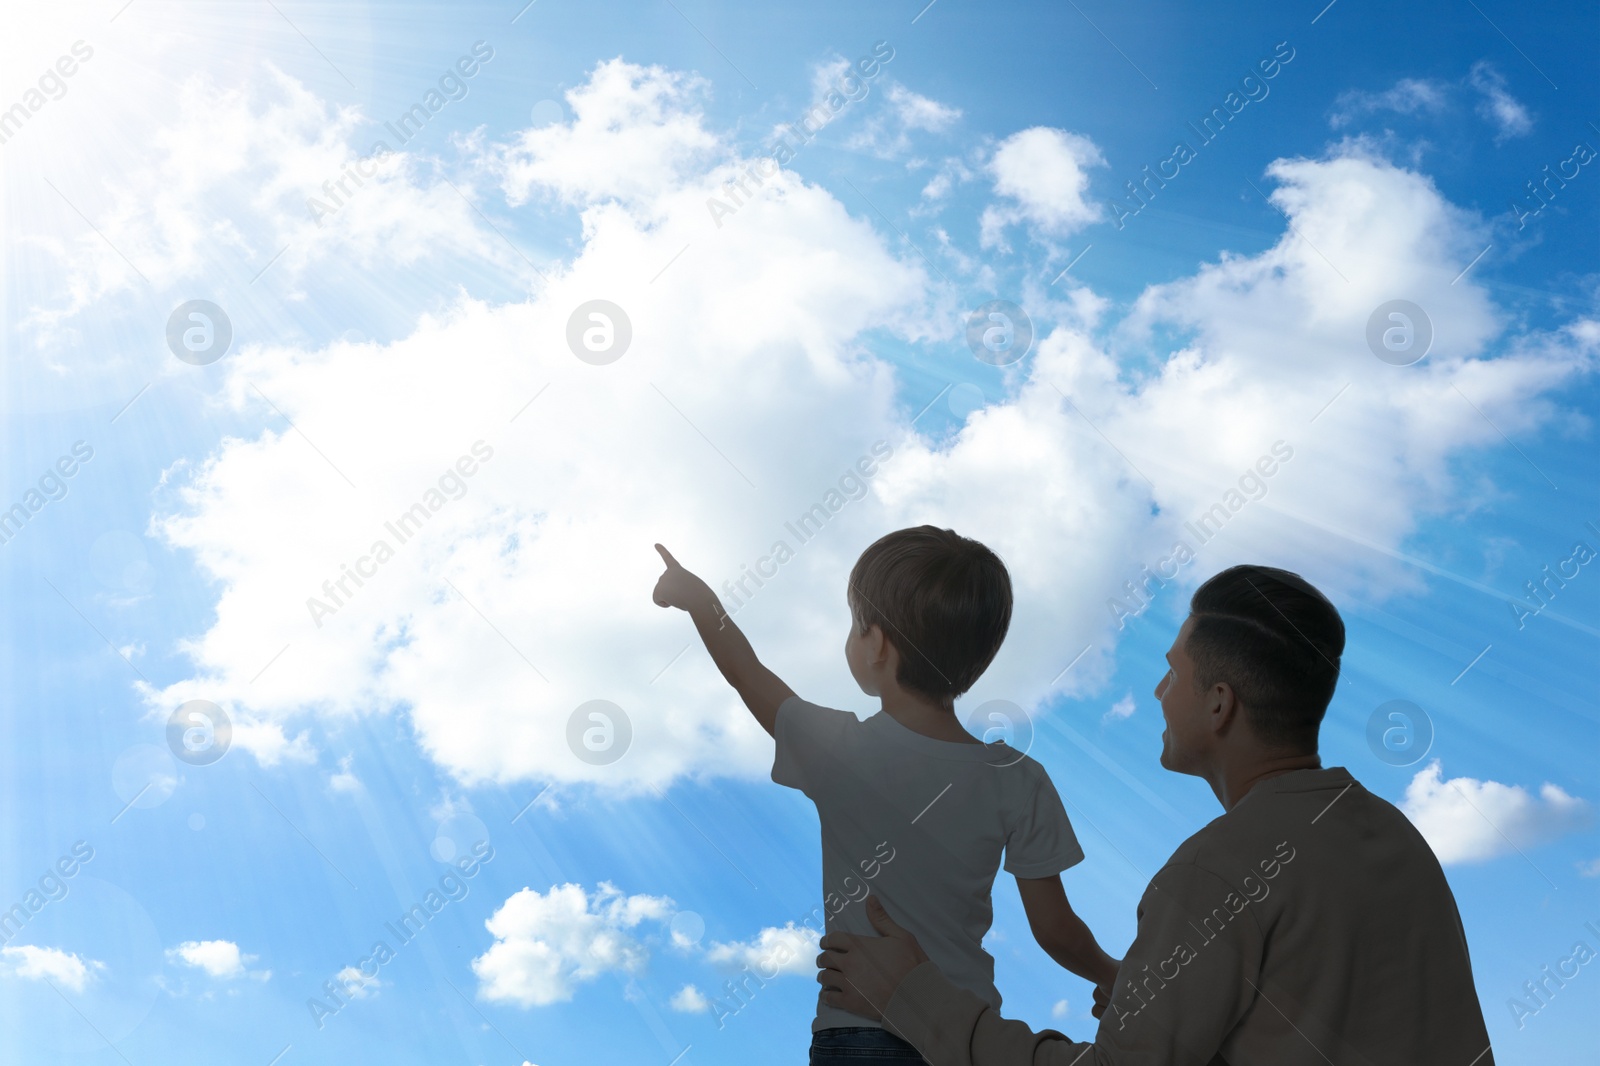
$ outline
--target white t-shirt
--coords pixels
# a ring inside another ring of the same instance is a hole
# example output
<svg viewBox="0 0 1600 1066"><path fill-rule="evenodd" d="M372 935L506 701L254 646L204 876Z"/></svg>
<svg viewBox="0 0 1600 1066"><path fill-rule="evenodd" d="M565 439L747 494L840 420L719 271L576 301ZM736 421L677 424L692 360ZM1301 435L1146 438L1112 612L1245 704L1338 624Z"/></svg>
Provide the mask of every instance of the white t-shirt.
<svg viewBox="0 0 1600 1066"><path fill-rule="evenodd" d="M875 935L862 902L869 891L879 897L894 920L915 934L926 953L952 981L999 1009L1001 997L993 982L994 962L981 945L993 918L991 891L1004 852L1006 872L1024 878L1050 877L1080 862L1084 857L1057 792L1040 764L1006 745L941 741L912 732L882 711L865 720L792 697L778 707L772 780L803 791L816 805L821 826L825 931ZM820 1003L813 1029L880 1024Z"/></svg>

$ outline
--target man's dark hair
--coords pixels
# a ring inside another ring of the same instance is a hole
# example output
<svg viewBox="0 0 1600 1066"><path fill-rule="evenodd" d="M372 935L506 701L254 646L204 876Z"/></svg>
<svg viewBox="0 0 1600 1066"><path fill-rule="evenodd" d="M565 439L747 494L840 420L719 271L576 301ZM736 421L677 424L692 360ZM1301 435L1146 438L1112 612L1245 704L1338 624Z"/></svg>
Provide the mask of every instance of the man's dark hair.
<svg viewBox="0 0 1600 1066"><path fill-rule="evenodd" d="M1007 632L1012 610L1012 591L1009 575L1000 558L985 545L949 530L925 525L889 533L867 547L851 571L847 598L858 632L864 633L877 624L901 655L896 680L906 688L939 700L961 696L976 682L998 651Z"/></svg>
<svg viewBox="0 0 1600 1066"><path fill-rule="evenodd" d="M1335 606L1305 579L1289 571L1257 565L1239 565L1215 575L1196 590L1191 601L1192 626L1185 649L1196 666L1196 685L1202 691L1219 682L1228 683L1244 707L1252 728L1265 742L1315 752L1320 725L1337 683L1345 636L1344 624Z"/></svg>

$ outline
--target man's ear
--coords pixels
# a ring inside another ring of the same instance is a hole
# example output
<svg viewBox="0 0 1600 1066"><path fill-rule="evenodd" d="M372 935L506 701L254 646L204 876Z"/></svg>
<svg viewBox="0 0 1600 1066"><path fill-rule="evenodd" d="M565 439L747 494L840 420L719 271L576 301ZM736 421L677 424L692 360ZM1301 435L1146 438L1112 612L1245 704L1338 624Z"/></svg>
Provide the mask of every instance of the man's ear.
<svg viewBox="0 0 1600 1066"><path fill-rule="evenodd" d="M1209 719L1212 731L1219 736L1230 728L1242 709L1235 692L1227 682L1217 682L1211 688L1208 694L1208 707Z"/></svg>

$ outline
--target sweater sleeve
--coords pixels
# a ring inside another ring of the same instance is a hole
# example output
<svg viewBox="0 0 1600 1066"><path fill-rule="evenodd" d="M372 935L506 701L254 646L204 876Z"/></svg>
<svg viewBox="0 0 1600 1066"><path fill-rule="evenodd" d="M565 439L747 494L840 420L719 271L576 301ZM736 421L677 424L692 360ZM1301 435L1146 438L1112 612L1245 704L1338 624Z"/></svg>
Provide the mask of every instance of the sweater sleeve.
<svg viewBox="0 0 1600 1066"><path fill-rule="evenodd" d="M1262 938L1248 899L1215 875L1191 864L1165 866L1151 882L1140 905L1137 934L1119 970L1116 990L1092 1044L1076 1043L1051 1029L1034 1033L1022 1022L1005 1020L975 997L953 986L931 963L920 966L901 983L885 1012L885 1020L935 1066L1204 1066L1214 1060L1227 1037L1253 1003L1260 980Z"/></svg>
<svg viewBox="0 0 1600 1066"><path fill-rule="evenodd" d="M932 962L924 963L910 973L900 984L884 1012L885 1025L913 1045L932 1066L1071 1066L1090 1045L1074 1043L1060 1033L1049 1029L1036 1033L1023 1022L1001 1019L995 1010L972 993L954 985Z"/></svg>

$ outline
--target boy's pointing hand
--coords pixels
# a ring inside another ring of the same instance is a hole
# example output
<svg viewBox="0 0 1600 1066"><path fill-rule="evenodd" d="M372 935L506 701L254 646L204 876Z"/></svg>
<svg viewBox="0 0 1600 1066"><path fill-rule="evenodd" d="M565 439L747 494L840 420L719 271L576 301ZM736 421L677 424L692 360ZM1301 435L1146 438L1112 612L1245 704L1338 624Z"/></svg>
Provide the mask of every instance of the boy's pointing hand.
<svg viewBox="0 0 1600 1066"><path fill-rule="evenodd" d="M652 595L653 601L661 607L676 607L687 611L714 598L709 586L699 577L682 567L664 546L658 543L654 546L664 560L666 569L659 578Z"/></svg>

